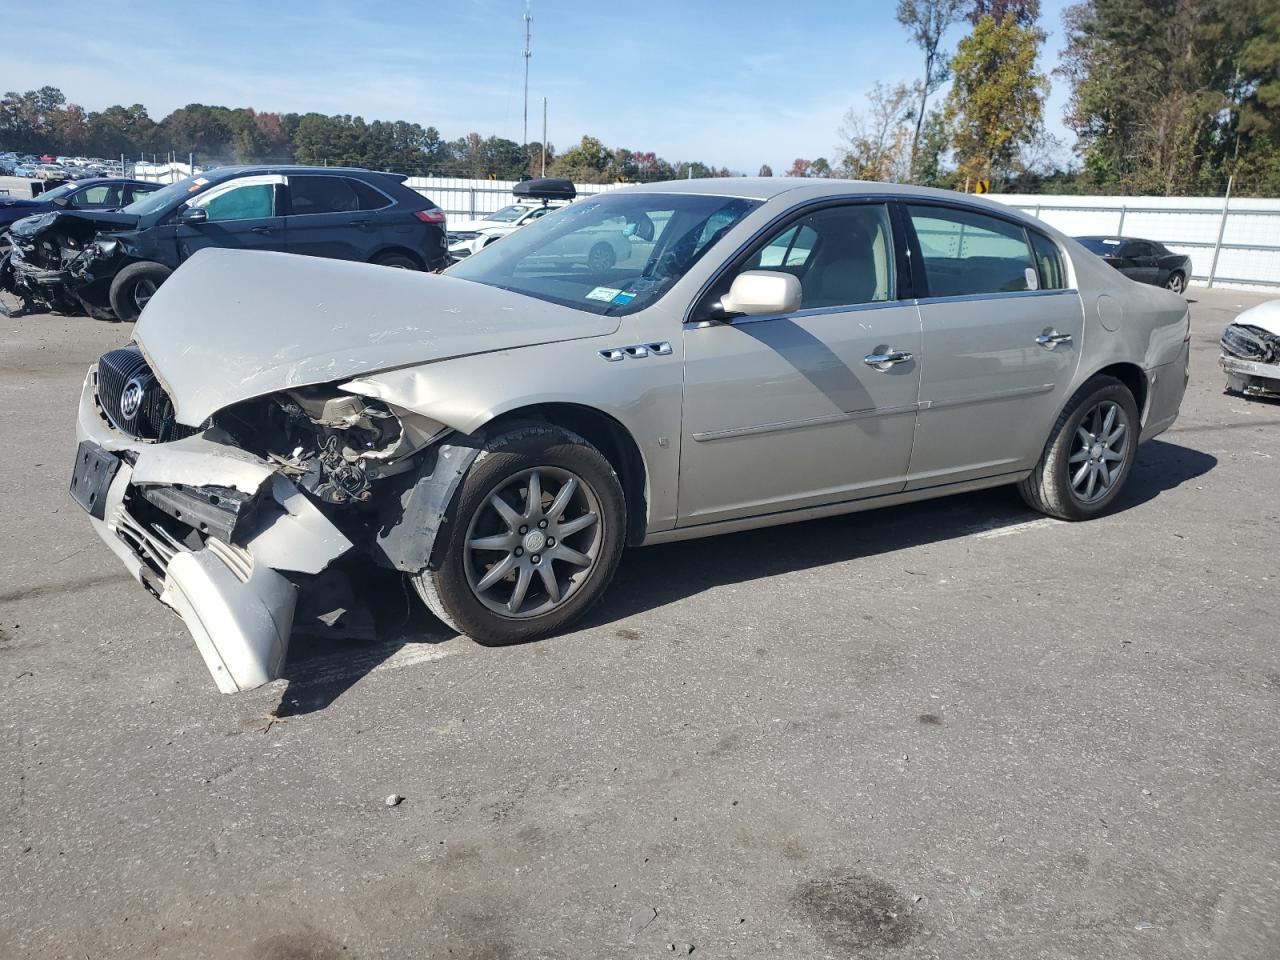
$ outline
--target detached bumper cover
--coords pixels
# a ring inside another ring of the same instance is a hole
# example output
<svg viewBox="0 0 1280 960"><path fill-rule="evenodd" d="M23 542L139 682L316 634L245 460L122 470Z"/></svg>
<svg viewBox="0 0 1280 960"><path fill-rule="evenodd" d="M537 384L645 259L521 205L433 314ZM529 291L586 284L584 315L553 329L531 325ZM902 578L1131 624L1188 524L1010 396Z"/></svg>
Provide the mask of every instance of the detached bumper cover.
<svg viewBox="0 0 1280 960"><path fill-rule="evenodd" d="M1227 387L1243 394L1271 398L1280 398L1280 363L1266 363L1243 359L1227 354L1222 354L1219 359L1219 364L1227 375Z"/></svg>
<svg viewBox="0 0 1280 960"><path fill-rule="evenodd" d="M286 574L317 574L353 545L292 483L265 461L201 435L162 445L134 442L108 427L96 410L91 371L82 393L77 430L83 456L87 445L120 459L104 496L96 500L88 516L98 534L139 582L182 617L221 693L232 693L254 688L277 678L286 656L298 589ZM199 528L200 516L175 516L184 500L209 488L229 488L256 505L235 528L236 544L226 542ZM156 496L157 490L179 491L180 496Z"/></svg>

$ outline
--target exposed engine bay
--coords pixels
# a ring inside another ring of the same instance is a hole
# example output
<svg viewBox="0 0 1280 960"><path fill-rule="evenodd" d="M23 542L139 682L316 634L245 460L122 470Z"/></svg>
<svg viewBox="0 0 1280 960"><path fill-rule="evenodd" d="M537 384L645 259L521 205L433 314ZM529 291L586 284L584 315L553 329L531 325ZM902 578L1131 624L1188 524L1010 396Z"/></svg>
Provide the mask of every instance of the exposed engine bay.
<svg viewBox="0 0 1280 960"><path fill-rule="evenodd" d="M24 310L31 311L38 305L59 312L77 312L81 310L98 319L111 319L108 297L111 280L127 257L122 240L100 232L103 222L59 212L17 221L9 230L10 252L0 264L0 289L18 298ZM0 303L5 313L13 312Z"/></svg>
<svg viewBox="0 0 1280 960"><path fill-rule="evenodd" d="M1250 309L1239 315L1236 321L1225 328L1220 341L1221 351L1220 363L1227 375L1227 388L1245 395L1271 399L1280 399L1280 301L1271 301Z"/></svg>

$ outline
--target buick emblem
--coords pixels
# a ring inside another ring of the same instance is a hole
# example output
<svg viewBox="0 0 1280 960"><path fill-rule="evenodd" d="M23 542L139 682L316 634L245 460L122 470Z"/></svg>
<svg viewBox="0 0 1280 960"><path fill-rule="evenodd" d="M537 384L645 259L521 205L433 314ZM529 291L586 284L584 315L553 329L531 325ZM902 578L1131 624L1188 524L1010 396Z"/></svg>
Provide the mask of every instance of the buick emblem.
<svg viewBox="0 0 1280 960"><path fill-rule="evenodd" d="M130 422L134 420L141 406L144 393L144 387L140 379L136 377L128 381L121 395L120 404L121 413L124 419Z"/></svg>

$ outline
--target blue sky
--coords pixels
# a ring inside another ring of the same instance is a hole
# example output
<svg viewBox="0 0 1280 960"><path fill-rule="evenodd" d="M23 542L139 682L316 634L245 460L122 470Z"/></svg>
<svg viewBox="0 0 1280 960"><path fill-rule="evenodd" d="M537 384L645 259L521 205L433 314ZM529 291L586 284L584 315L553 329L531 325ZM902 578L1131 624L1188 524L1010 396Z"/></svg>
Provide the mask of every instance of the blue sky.
<svg viewBox="0 0 1280 960"><path fill-rule="evenodd" d="M448 4L386 0L367 5L333 0L224 0L150 17L111 13L101 5L69 0L56 18L32 18L20 49L6 48L3 89L24 89L50 83L89 110L141 101L156 119L189 101L272 110L359 114L370 119L403 119L436 126L448 139L473 131L521 139L523 0L451 0ZM697 2L658 0L612 4L533 0L533 54L530 79L530 139L541 138L541 97L549 99L549 140L561 150L589 132L613 146L653 150L670 160L695 159L751 173L767 162L780 174L795 157L832 156L845 110L862 106L867 90L878 80L891 84L916 78L920 57L893 16L894 2ZM1041 69L1052 69L1062 42L1060 14L1066 0L1045 0L1041 23L1050 33ZM1047 117L1051 131L1071 142L1060 122L1066 91L1055 82Z"/></svg>

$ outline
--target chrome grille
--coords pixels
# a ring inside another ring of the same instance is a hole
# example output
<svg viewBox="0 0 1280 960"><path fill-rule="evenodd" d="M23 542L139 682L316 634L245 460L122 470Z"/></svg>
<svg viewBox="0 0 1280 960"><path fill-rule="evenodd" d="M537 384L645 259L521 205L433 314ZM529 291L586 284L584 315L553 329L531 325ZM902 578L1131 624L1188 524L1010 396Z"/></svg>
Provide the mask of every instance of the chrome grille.
<svg viewBox="0 0 1280 960"><path fill-rule="evenodd" d="M105 353L98 361L96 388L98 402L105 416L117 430L133 438L163 441L178 439L198 431L176 423L171 402L136 346L131 346ZM142 394L133 398L131 417L125 409L125 392L135 383L135 391L140 388Z"/></svg>

